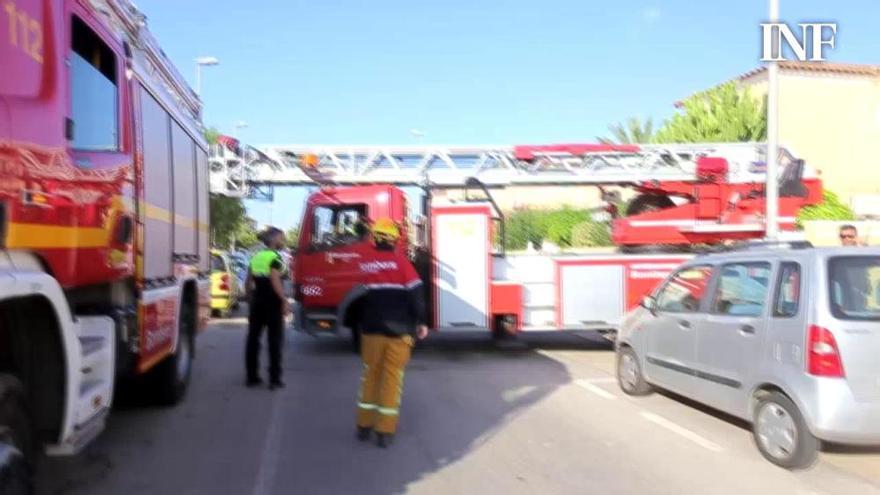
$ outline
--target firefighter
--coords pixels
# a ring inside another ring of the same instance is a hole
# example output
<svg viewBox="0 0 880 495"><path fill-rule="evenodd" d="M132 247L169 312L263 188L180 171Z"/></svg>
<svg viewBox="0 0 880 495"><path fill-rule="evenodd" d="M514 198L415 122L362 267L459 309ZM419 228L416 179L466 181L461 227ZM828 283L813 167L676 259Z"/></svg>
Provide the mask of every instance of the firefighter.
<svg viewBox="0 0 880 495"><path fill-rule="evenodd" d="M285 387L281 377L281 357L283 338L284 316L291 312L290 304L284 294L282 278L287 269L279 250L284 247L285 235L280 229L269 227L261 236L266 248L253 256L250 263L246 284L246 289L249 300L249 325L246 345L245 360L247 377L245 382L249 388L263 384L259 374L259 358L261 334L264 328L268 329L268 339L270 390Z"/></svg>
<svg viewBox="0 0 880 495"><path fill-rule="evenodd" d="M422 339L427 336L425 301L421 279L405 255L394 249L401 236L397 227L391 219L383 218L373 223L371 230L375 251L373 256L359 264L369 281L362 306L360 325L363 372L357 406L357 437L362 441L370 440L371 432L375 431L378 446L384 448L391 444L397 427L405 367L410 357L415 338Z"/></svg>

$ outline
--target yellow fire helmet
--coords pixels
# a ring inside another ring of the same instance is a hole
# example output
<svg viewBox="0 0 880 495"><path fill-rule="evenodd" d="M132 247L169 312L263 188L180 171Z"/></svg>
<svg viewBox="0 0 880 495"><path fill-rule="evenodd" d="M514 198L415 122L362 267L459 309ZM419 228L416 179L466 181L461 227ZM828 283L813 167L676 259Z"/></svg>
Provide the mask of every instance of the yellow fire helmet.
<svg viewBox="0 0 880 495"><path fill-rule="evenodd" d="M396 224L390 218L380 218L372 224L371 229L372 237L376 243L381 242L394 243L399 239L400 233Z"/></svg>

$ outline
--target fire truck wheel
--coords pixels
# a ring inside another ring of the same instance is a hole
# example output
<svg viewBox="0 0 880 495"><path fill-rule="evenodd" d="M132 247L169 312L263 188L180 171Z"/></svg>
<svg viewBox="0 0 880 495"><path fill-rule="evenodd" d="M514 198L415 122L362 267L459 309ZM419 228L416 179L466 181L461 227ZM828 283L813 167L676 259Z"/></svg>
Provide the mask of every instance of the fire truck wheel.
<svg viewBox="0 0 880 495"><path fill-rule="evenodd" d="M642 373L637 356L633 350L629 347L621 347L617 353L617 377L618 383L622 391L628 395L635 396L642 396L650 394L653 390L651 386L645 379Z"/></svg>
<svg viewBox="0 0 880 495"><path fill-rule="evenodd" d="M154 372L154 382L156 398L159 403L165 405L175 405L184 397L190 380L193 355L193 341L195 333L195 314L192 302L187 302L182 305L180 317L178 342L175 352L158 365Z"/></svg>
<svg viewBox="0 0 880 495"><path fill-rule="evenodd" d="M655 211L668 208L675 206L672 200L667 196L659 194L641 194L633 199L627 206L626 211L626 216L631 216L643 213Z"/></svg>
<svg viewBox="0 0 880 495"><path fill-rule="evenodd" d="M32 493L31 476L33 461L34 449L32 433L29 418L26 412L24 388L20 381L12 375L0 374L0 493L14 495L27 495Z"/></svg>

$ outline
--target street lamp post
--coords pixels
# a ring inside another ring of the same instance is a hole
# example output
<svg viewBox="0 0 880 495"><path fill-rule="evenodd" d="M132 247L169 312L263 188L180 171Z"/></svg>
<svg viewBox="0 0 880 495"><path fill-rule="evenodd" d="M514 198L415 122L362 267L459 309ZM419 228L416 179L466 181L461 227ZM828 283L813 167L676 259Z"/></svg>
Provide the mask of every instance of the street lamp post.
<svg viewBox="0 0 880 495"><path fill-rule="evenodd" d="M219 64L218 58L207 56L195 58L196 68L196 81L195 88L196 94L201 95L201 68L204 66L214 66Z"/></svg>
<svg viewBox="0 0 880 495"><path fill-rule="evenodd" d="M233 126L233 137L240 142L239 129L245 128L249 126L246 122L242 121L237 121ZM240 167L244 168L244 153L241 154L240 161ZM232 239L233 245L234 250L235 237L233 233Z"/></svg>
<svg viewBox="0 0 880 495"><path fill-rule="evenodd" d="M233 125L234 131L234 137L239 140L239 129L241 129L249 127L249 123L242 121L238 121Z"/></svg>
<svg viewBox="0 0 880 495"><path fill-rule="evenodd" d="M766 227L765 235L768 240L777 240L779 235L778 222L778 150L779 146L778 139L778 63L772 60L768 64L768 89L767 112L767 154L765 195L766 199L765 216ZM769 0L769 22L773 23L778 22L779 14L779 0ZM781 44L773 43L771 59L775 59L777 54L782 50ZM773 38L774 42L779 38Z"/></svg>

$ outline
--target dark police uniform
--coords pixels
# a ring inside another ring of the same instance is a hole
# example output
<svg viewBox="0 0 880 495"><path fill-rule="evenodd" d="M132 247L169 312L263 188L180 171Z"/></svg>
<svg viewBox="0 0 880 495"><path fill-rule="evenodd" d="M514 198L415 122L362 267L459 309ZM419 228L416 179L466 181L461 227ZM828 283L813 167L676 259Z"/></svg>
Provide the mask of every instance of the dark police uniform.
<svg viewBox="0 0 880 495"><path fill-rule="evenodd" d="M275 250L266 249L259 252L252 257L250 264L250 272L255 285L255 289L250 302L249 325L246 348L246 368L248 381L255 382L259 380L259 361L260 341L263 328L268 327L269 373L271 382L280 382L281 374L281 350L283 339L283 300L277 295L272 286L271 279L271 273L273 269L278 270L282 275L287 271L282 256Z"/></svg>

